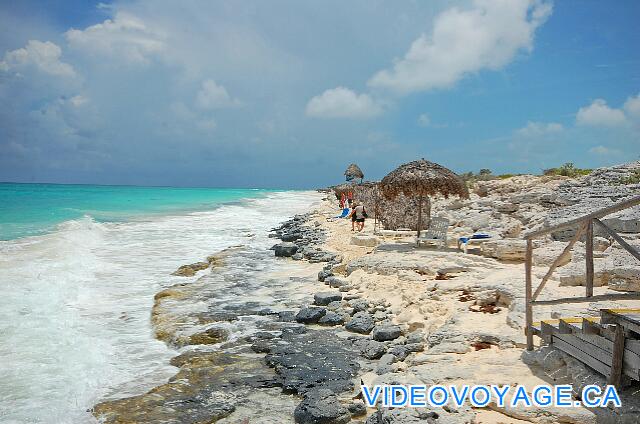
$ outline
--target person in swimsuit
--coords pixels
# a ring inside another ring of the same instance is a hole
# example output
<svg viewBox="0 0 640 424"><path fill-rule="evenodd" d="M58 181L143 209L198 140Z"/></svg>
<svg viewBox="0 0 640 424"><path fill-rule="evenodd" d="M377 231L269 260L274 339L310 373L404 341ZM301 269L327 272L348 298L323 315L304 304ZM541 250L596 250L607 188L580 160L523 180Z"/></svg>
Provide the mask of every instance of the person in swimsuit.
<svg viewBox="0 0 640 424"><path fill-rule="evenodd" d="M359 232L363 231L366 217L367 217L367 214L363 204L358 204L354 209L353 213L352 222L352 228L354 223L353 221L355 218L355 226L357 227L358 231Z"/></svg>
<svg viewBox="0 0 640 424"><path fill-rule="evenodd" d="M353 232L355 231L356 221L356 213L357 203L355 202L351 202L351 206L352 208L349 216L351 219L352 224L352 228L351 231Z"/></svg>

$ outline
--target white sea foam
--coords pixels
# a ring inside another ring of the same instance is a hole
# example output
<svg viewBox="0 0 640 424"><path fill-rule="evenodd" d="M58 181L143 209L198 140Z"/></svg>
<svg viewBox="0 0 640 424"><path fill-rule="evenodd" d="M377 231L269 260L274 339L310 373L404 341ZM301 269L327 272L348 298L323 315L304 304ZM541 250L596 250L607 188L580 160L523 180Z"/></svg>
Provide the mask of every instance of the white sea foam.
<svg viewBox="0 0 640 424"><path fill-rule="evenodd" d="M305 211L321 197L315 192L282 192L236 204L223 206L212 211L154 218L146 221L119 223L96 223L89 217L64 223L54 233L0 243L0 422L33 423L79 423L96 421L86 410L99 400L141 393L162 382L176 372L167 362L176 352L154 339L150 321L150 313L154 294L183 278L169 276L180 265L201 260L208 255L232 245L250 243L253 247L266 248L274 242L266 237L269 229L293 214Z"/></svg>

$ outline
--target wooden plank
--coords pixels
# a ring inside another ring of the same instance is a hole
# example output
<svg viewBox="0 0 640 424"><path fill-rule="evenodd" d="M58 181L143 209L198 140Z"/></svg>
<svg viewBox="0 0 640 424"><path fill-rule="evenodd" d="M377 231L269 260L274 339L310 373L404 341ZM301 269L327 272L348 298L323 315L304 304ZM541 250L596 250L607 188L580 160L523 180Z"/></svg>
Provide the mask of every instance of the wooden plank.
<svg viewBox="0 0 640 424"><path fill-rule="evenodd" d="M634 319L634 315L639 311L635 309L601 309L601 322L605 324L620 324L625 328L634 332L640 335L640 320Z"/></svg>
<svg viewBox="0 0 640 424"><path fill-rule="evenodd" d="M576 358L587 364L583 359L584 355L587 355L600 362L608 368L610 368L613 361L613 353L593 344L581 339L575 335L559 334L554 334L552 337L555 345L557 340L561 340L577 349L582 353L581 357L576 356ZM626 359L624 361L622 370L625 375L637 381L640 380L640 372L637 365L639 364L632 359ZM609 373L604 374L603 376L608 377Z"/></svg>
<svg viewBox="0 0 640 424"><path fill-rule="evenodd" d="M541 330L541 334L544 335L550 335L558 333L559 329L559 320L543 320L540 324Z"/></svg>
<svg viewBox="0 0 640 424"><path fill-rule="evenodd" d="M558 332L561 334L571 334L582 331L582 324L583 318L561 318L559 321Z"/></svg>
<svg viewBox="0 0 640 424"><path fill-rule="evenodd" d="M596 218L601 218L612 213L635 206L640 204L640 195L639 195L606 208L601 209L591 213L553 226L540 229L526 234L524 239L531 239L559 230L569 228L583 221L590 220Z"/></svg>
<svg viewBox="0 0 640 424"><path fill-rule="evenodd" d="M608 383L618 388L620 387L621 380L624 366L623 367L623 362L625 339L624 333L622 328L619 324L616 328L614 344L613 348L612 363L610 373L608 377Z"/></svg>
<svg viewBox="0 0 640 424"><path fill-rule="evenodd" d="M525 287L525 328L527 329L526 333L527 349L529 351L533 350L533 333L531 330L533 320L532 289L532 264L533 244L531 239L528 239L526 243L525 268L525 278L526 282Z"/></svg>
<svg viewBox="0 0 640 424"><path fill-rule="evenodd" d="M626 250L637 259L640 260L640 252L632 246L630 245L621 237L613 230L596 218L593 220L602 228L613 238Z"/></svg>
<svg viewBox="0 0 640 424"><path fill-rule="evenodd" d="M548 305L570 303L574 303L595 302L611 300L635 300L640 299L640 293L622 293L618 294L613 294L595 295L591 297L579 297L565 298L546 300L538 300L530 302L534 305Z"/></svg>
<svg viewBox="0 0 640 424"><path fill-rule="evenodd" d="M600 317L589 317L582 320L582 330L583 334L590 334L601 335L602 330L602 326L600 324Z"/></svg>
<svg viewBox="0 0 640 424"><path fill-rule="evenodd" d="M593 248L593 220L590 219L587 223L586 230L585 252L586 268L586 297L593 297L594 273Z"/></svg>
<svg viewBox="0 0 640 424"><path fill-rule="evenodd" d="M554 346L582 362L604 376L608 376L610 372L610 367L570 344L560 338L562 336L552 336L552 342Z"/></svg>
<svg viewBox="0 0 640 424"><path fill-rule="evenodd" d="M600 336L580 334L578 333L573 335L583 341L599 348L605 351L612 356L614 352L614 341L608 339ZM629 368L636 377L636 379L640 377L640 355L626 348L626 344L625 343L624 357L624 365Z"/></svg>
<svg viewBox="0 0 640 424"><path fill-rule="evenodd" d="M570 241L561 254L556 258L543 278L540 284L536 290L533 295L532 300L536 299L552 275L555 270L559 265L565 255L572 249L575 244L580 238L586 229L586 225L581 225L578 230L574 236Z"/></svg>

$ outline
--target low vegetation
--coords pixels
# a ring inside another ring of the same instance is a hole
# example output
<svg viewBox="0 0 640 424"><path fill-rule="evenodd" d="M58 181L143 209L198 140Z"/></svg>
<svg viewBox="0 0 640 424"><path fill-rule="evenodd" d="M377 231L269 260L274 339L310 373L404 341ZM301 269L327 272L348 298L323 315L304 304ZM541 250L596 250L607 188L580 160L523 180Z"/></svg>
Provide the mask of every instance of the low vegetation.
<svg viewBox="0 0 640 424"><path fill-rule="evenodd" d="M574 164L569 162L562 165L562 166L555 168L551 168L543 170L543 175L548 176L564 176L574 178L590 174L594 170L588 169L577 168Z"/></svg>
<svg viewBox="0 0 640 424"><path fill-rule="evenodd" d="M635 169L629 176L621 178L619 182L621 185L636 184L640 184L640 169Z"/></svg>

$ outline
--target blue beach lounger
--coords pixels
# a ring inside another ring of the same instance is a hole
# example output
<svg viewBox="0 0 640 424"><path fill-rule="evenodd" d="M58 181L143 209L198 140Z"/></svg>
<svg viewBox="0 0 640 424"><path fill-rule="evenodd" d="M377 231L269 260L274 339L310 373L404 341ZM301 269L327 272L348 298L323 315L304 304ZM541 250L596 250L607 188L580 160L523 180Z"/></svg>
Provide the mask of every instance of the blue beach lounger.
<svg viewBox="0 0 640 424"><path fill-rule="evenodd" d="M466 254L469 243L482 243L491 239L491 235L484 233L476 233L471 236L467 237L460 237L458 240L458 249L462 249Z"/></svg>

